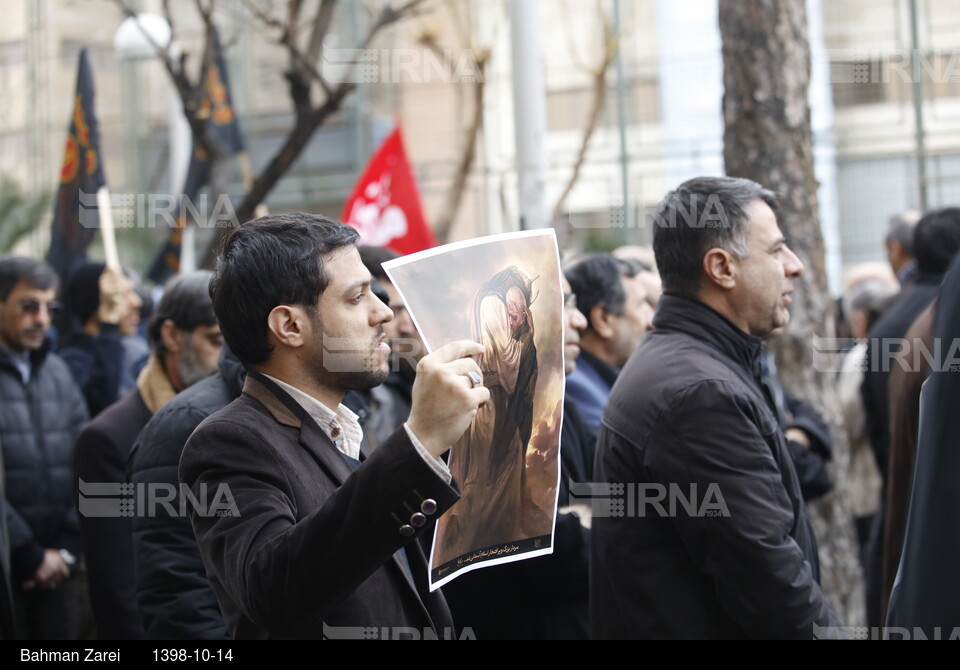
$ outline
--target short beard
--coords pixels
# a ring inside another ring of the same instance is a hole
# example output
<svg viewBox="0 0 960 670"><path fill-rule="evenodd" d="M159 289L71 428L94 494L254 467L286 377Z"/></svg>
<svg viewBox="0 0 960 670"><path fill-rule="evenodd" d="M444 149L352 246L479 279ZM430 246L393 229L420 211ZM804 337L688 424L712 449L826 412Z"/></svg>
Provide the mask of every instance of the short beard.
<svg viewBox="0 0 960 670"><path fill-rule="evenodd" d="M323 343L325 338L322 321L317 310L309 310L310 316L315 333L320 333L322 353L312 372L313 378L324 387L340 390L367 390L383 383L389 374L389 358L383 359L375 346L366 359L362 360L358 357L356 366L348 365L348 369L343 369L344 358L338 358L343 355L335 352L329 352L333 355L338 357L334 366L327 366L325 357L328 352ZM383 331L381 327L380 336ZM333 367L338 369L329 369Z"/></svg>
<svg viewBox="0 0 960 670"><path fill-rule="evenodd" d="M192 333L187 332L184 338L184 349L177 363L177 371L184 386L184 388L188 388L211 374L213 371L206 371L202 369L197 361L191 346Z"/></svg>

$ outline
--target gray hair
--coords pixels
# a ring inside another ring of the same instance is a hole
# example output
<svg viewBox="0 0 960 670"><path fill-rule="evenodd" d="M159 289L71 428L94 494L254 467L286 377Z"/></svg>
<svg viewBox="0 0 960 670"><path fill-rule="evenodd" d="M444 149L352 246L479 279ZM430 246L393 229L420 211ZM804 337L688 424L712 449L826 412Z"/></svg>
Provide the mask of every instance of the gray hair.
<svg viewBox="0 0 960 670"><path fill-rule="evenodd" d="M867 316L867 322L870 326L882 314L899 292L899 286L890 283L879 279L867 279L850 288L843 297L844 308L847 322L851 324L855 312L861 312Z"/></svg>
<svg viewBox="0 0 960 670"><path fill-rule="evenodd" d="M885 239L885 243L898 242L904 251L910 256L914 256L914 233L915 227L921 217L921 212L914 210L908 210L892 215L888 222L888 227Z"/></svg>
<svg viewBox="0 0 960 670"><path fill-rule="evenodd" d="M664 290L694 297L699 295L702 276L702 260L710 249L720 247L742 259L748 256L747 233L747 208L758 199L776 211L776 195L753 180L728 177L699 177L687 181L666 195L658 206L654 220L653 246Z"/></svg>

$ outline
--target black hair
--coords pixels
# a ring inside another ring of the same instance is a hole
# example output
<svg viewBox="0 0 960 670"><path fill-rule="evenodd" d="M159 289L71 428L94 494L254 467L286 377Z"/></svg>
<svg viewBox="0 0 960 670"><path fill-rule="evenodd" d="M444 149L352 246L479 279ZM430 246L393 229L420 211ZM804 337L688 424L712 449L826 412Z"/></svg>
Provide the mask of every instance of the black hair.
<svg viewBox="0 0 960 670"><path fill-rule="evenodd" d="M593 327L591 313L596 306L602 306L607 312L622 316L626 298L626 293L622 278L633 278L642 270L639 263L615 257L609 254L592 254L575 260L565 269L564 273L577 299L577 307L587 318L589 326Z"/></svg>
<svg viewBox="0 0 960 670"><path fill-rule="evenodd" d="M747 257L747 209L754 200L761 200L776 212L776 198L773 192L748 179L725 177L699 177L685 182L676 189L668 193L658 206L654 222L653 247L664 290L698 298L701 283L703 258L710 249L720 247L742 259Z"/></svg>
<svg viewBox="0 0 960 670"><path fill-rule="evenodd" d="M76 319L77 325L82 326L99 308L100 293L99 280L106 267L104 263L89 262L78 266L69 274L64 291L64 298L66 309L71 316Z"/></svg>
<svg viewBox="0 0 960 670"><path fill-rule="evenodd" d="M47 263L38 259L22 256L7 255L0 257L0 300L6 301L17 282L23 281L32 287L40 290L57 289L59 285L59 279L54 269Z"/></svg>
<svg viewBox="0 0 960 670"><path fill-rule="evenodd" d="M960 249L960 208L950 207L927 211L914 228L913 246L919 274L926 275L943 275L947 270L953 257Z"/></svg>
<svg viewBox="0 0 960 670"><path fill-rule="evenodd" d="M365 245L360 245L358 248L361 260L367 269L375 279L389 281L389 277L382 267L383 263L400 257L400 254L386 247Z"/></svg>
<svg viewBox="0 0 960 670"><path fill-rule="evenodd" d="M268 337L267 316L277 306L283 304L306 306L313 315L321 294L331 280L324 271L325 257L338 248L356 244L358 233L354 228L323 216L303 213L292 213L266 216L246 223L233 230L226 241L209 286L215 312L225 339L232 352L247 367L266 361L272 350Z"/></svg>
<svg viewBox="0 0 960 670"><path fill-rule="evenodd" d="M188 332L200 326L211 326L217 324L217 319L209 292L209 283L213 272L202 270L173 277L166 284L161 298L151 316L148 331L148 337L161 359L166 353L160 333L163 324L167 319L171 320L176 328Z"/></svg>

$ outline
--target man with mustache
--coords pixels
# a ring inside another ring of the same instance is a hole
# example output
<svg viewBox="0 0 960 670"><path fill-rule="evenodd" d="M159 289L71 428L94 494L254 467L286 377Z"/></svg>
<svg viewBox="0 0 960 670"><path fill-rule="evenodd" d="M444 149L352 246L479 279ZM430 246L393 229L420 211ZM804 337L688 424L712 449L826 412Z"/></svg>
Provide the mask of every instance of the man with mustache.
<svg viewBox="0 0 960 670"><path fill-rule="evenodd" d="M20 634L26 639L70 639L75 635L76 593L73 569L80 551L78 517L72 494L74 442L88 416L86 403L65 362L51 351L47 335L59 305L55 302L58 280L55 271L46 263L29 257L7 256L0 258L0 438L5 466L13 597Z"/></svg>
<svg viewBox="0 0 960 670"><path fill-rule="evenodd" d="M655 219L654 248L665 291L654 318L655 327L625 365L609 397L598 436L595 481L623 488L623 509L593 516L591 600L592 632L597 638L808 638L832 634L840 624L819 587L816 546L786 442L774 410L761 389L762 340L788 323L794 281L804 272L803 264L787 245L777 223L775 194L749 179L698 178L683 183L660 203Z"/></svg>

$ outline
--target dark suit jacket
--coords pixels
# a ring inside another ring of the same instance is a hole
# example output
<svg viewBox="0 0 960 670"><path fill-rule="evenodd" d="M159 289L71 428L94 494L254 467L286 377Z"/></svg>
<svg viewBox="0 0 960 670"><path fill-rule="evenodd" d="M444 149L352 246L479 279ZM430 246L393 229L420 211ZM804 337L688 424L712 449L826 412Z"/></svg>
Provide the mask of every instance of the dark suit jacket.
<svg viewBox="0 0 960 670"><path fill-rule="evenodd" d="M142 639L144 630L136 598L136 584L132 519L128 517L97 517L80 515L80 528L91 601L99 639ZM74 467L78 482L126 482L126 461L132 446L151 415L139 391L135 391L106 409L85 426L77 439Z"/></svg>
<svg viewBox="0 0 960 670"><path fill-rule="evenodd" d="M419 635L443 635L453 627L442 593L427 591L427 562L415 536L430 524L414 527L412 516L421 511L429 522L458 500L458 491L443 481L420 456L402 427L354 470L306 411L275 384L258 373L249 373L241 397L203 422L188 440L180 464L180 478L199 496L205 486L211 499L222 484L228 486L237 514L205 515L191 508L191 518L209 577L229 629L235 639L363 636L363 627L415 629Z"/></svg>

